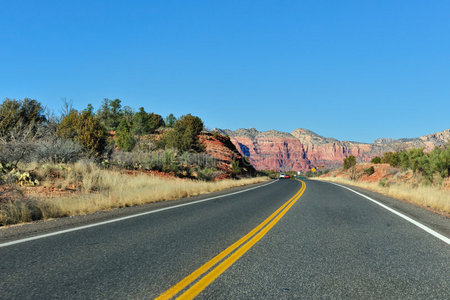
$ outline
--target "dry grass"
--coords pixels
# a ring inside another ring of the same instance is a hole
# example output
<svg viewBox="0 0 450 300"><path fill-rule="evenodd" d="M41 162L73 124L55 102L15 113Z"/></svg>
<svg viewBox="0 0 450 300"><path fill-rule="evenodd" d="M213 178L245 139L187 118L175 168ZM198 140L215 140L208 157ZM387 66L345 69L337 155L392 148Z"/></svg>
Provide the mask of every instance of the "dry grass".
<svg viewBox="0 0 450 300"><path fill-rule="evenodd" d="M99 177L93 177L93 180L100 182L103 187L107 187L106 191L95 193L89 193L72 196L46 199L46 201L52 204L61 213L65 215L76 215L115 208L138 205L148 203L169 200L173 200L222 190L235 187L266 181L268 179L264 177L235 180L225 180L217 182L208 182L189 180L177 180L160 178L155 176L140 175L134 177L128 176L113 172L104 171Z"/></svg>
<svg viewBox="0 0 450 300"><path fill-rule="evenodd" d="M78 192L62 196L48 197L26 201L18 199L4 203L0 207L0 225L12 224L29 221L41 218L45 219L66 216L70 216L123 207L168 200L173 200L218 191L230 188L268 181L269 177L260 177L235 180L224 180L216 182L208 182L195 180L162 178L143 174L135 176L126 175L116 171L104 170L100 169L93 164L85 163L79 163L69 166L44 166L36 170L36 175L46 179L42 185L56 185L62 189L70 185L77 184ZM35 214L36 209L41 213Z"/></svg>
<svg viewBox="0 0 450 300"><path fill-rule="evenodd" d="M394 183L389 185L383 186L378 183L372 182L364 182L356 181L340 177L323 177L319 178L313 178L315 179L351 185L359 187L383 194L391 197L407 201L436 211L440 211L450 215L450 192L447 190L442 190L439 186L425 185L414 186L403 183Z"/></svg>

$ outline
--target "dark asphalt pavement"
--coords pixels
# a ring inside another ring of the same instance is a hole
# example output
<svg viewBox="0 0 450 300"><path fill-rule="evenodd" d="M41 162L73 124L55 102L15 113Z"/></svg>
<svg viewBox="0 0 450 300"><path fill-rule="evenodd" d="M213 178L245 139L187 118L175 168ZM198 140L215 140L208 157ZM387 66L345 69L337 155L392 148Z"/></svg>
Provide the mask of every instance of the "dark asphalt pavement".
<svg viewBox="0 0 450 300"><path fill-rule="evenodd" d="M343 188L324 182L306 181L306 191L277 224L256 244L200 294L199 299L250 299L371 298L450 299L450 246L430 234L371 202ZM293 180L281 180L272 184L242 193L117 222L0 248L0 299L31 299L46 298L95 299L154 298L181 280L257 226L293 196L301 187L300 182ZM450 220L425 213L424 218L435 218L444 231L450 228Z"/></svg>

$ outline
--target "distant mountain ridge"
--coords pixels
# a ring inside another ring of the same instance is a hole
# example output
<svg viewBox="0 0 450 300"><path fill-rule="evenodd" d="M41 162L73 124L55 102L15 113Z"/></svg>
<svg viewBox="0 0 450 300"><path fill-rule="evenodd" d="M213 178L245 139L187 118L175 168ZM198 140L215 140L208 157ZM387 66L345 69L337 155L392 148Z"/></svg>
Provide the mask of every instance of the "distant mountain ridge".
<svg viewBox="0 0 450 300"><path fill-rule="evenodd" d="M341 165L344 158L353 154L359 162L369 162L373 157L389 151L396 151L422 147L429 151L435 147L444 145L450 141L450 129L416 138L404 138L400 139L380 138L371 143L362 143L350 141L341 141L333 138L325 137L306 129L300 128L294 130L290 133L273 130L265 131L259 131L254 128L240 129L234 131L226 129L213 129L229 136L231 140L241 154L249 157L256 169L293 170L304 171L309 170L313 167L326 168L333 168Z"/></svg>

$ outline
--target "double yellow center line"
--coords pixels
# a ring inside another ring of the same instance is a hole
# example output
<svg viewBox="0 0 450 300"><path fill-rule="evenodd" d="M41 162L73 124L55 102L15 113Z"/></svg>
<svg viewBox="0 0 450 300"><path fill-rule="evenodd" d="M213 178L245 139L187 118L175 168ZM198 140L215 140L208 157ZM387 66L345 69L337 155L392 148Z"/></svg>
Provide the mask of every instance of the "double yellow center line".
<svg viewBox="0 0 450 300"><path fill-rule="evenodd" d="M176 295L212 268L214 268L205 275L177 298L180 299L191 299L198 295L203 290L225 271L255 244L278 222L302 195L306 188L306 185L303 181L299 180L302 184L300 190L270 216L250 232L206 263L155 299L170 299Z"/></svg>

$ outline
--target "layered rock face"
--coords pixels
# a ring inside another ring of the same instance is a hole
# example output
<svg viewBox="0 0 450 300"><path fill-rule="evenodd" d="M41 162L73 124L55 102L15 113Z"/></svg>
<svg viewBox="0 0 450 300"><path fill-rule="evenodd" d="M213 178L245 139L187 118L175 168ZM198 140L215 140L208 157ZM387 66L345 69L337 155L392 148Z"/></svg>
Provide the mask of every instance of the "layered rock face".
<svg viewBox="0 0 450 300"><path fill-rule="evenodd" d="M238 165L241 170L241 175L254 175L256 171L253 165L248 162L238 150L232 142L226 136L220 135L215 136L208 132L203 132L198 136L200 142L205 148L205 153L211 155L216 160L217 168L223 173L215 179L223 179L227 178L232 177L232 166L233 162L238 164Z"/></svg>
<svg viewBox="0 0 450 300"><path fill-rule="evenodd" d="M289 133L271 130L270 131L260 132L253 128L249 129L239 129L235 131L227 130L217 130L228 135L233 143L242 155L249 157L250 161L255 168L259 170L269 169L276 170L288 170L305 171L309 170L313 167L326 168L333 168L341 165L344 158L350 155L354 155L361 162L369 162L375 155L382 155L383 152L405 150L411 148L423 147L428 151L437 146L445 145L450 139L450 128L441 132L413 139L401 139L397 140L389 139L378 139L373 144L343 141L341 141L331 138L326 138L306 129L297 129Z"/></svg>

